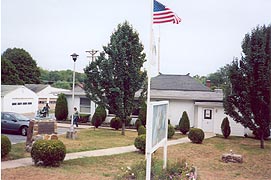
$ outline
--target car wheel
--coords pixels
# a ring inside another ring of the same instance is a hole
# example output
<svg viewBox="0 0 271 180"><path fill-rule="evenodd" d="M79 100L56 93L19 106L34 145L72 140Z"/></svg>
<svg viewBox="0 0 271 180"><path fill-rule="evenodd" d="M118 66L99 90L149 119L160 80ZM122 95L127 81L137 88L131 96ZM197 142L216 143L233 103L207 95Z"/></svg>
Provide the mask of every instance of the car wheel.
<svg viewBox="0 0 271 180"><path fill-rule="evenodd" d="M20 132L22 136L26 136L27 134L28 127L24 126L22 128L21 126Z"/></svg>

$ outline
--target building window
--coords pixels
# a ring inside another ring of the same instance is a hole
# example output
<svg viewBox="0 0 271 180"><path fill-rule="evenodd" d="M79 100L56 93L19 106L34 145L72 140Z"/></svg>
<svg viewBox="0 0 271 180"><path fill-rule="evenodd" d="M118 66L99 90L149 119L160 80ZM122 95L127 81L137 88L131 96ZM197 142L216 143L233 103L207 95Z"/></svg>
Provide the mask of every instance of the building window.
<svg viewBox="0 0 271 180"><path fill-rule="evenodd" d="M83 113L91 113L91 101L87 98L80 98L80 112Z"/></svg>
<svg viewBox="0 0 271 180"><path fill-rule="evenodd" d="M27 105L27 102L23 102L23 105Z"/></svg>
<svg viewBox="0 0 271 180"><path fill-rule="evenodd" d="M22 102L19 102L18 105L22 105Z"/></svg>
<svg viewBox="0 0 271 180"><path fill-rule="evenodd" d="M39 104L45 104L47 102L45 101L39 101Z"/></svg>
<svg viewBox="0 0 271 180"><path fill-rule="evenodd" d="M28 102L28 105L32 105L32 102Z"/></svg>
<svg viewBox="0 0 271 180"><path fill-rule="evenodd" d="M212 119L212 110L210 109L205 109L204 112L204 119Z"/></svg>
<svg viewBox="0 0 271 180"><path fill-rule="evenodd" d="M17 103L12 103L12 105L17 105Z"/></svg>

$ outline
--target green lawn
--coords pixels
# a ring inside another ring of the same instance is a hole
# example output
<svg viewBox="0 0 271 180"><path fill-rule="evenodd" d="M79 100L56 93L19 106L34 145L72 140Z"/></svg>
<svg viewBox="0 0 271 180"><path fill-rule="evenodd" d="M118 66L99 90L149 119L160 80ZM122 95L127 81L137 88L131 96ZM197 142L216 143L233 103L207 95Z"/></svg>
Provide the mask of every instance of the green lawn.
<svg viewBox="0 0 271 180"><path fill-rule="evenodd" d="M137 132L129 131L125 131L125 136L121 135L121 131L118 131L106 129L97 129L97 127L94 131L94 129L88 129L80 130L78 133L78 138L74 140L68 139L64 136L60 136L60 140L65 144L67 149L67 153L85 151L101 149L116 147L133 145L134 141L137 136Z"/></svg>
<svg viewBox="0 0 271 180"><path fill-rule="evenodd" d="M137 132L129 131L125 131L126 136L121 135L121 131L110 130L104 129L97 129L97 127L94 131L94 129L85 129L78 131L77 139L74 140L66 138L66 135L61 135L60 134L59 139L65 144L67 152L68 153L93 150L109 148L123 146L127 146L132 145L134 144L134 140L137 136ZM12 145L11 151L7 157L9 160L13 159L17 159L26 157L30 157L30 153L25 152L25 143L20 143Z"/></svg>
<svg viewBox="0 0 271 180"><path fill-rule="evenodd" d="M192 164L197 167L200 180L212 180L216 179L221 180L253 180L257 179L266 180L270 179L271 175L270 166L271 168L271 140L265 142L265 149L260 149L259 140L248 138L229 137L229 139L225 139L220 136L209 139L203 141L203 144L194 144L190 143L180 144L168 147L168 159L172 161L185 159L190 165ZM145 159L145 155L136 152L122 154L109 156L83 158L66 161L57 168L45 167L47 168L31 166L2 170L2 179L21 179L19 180L49 179L53 177L60 180L73 179L84 179L101 180L114 179L119 175L123 173L127 167ZM241 164L235 163L225 163L220 160L223 153L228 153L232 149L234 153L242 154L245 161ZM163 156L163 149L159 149L153 156L161 160ZM23 176L24 172L28 172L28 176Z"/></svg>
<svg viewBox="0 0 271 180"><path fill-rule="evenodd" d="M97 127L94 131L94 129L85 129L78 131L78 138L74 140L70 139L67 139L65 135L60 135L59 138L65 145L68 153L85 151L102 149L116 147L133 145L134 141L137 136L137 132L133 131L128 131L128 129L125 133L125 136L121 135L121 131L119 129L118 131L107 129L97 129ZM30 153L25 152L25 143L19 143L13 145L8 157L9 160L13 159L17 159L26 157L30 157ZM179 133L174 133L176 134L172 137L172 141L173 140L185 137L188 135L183 135Z"/></svg>

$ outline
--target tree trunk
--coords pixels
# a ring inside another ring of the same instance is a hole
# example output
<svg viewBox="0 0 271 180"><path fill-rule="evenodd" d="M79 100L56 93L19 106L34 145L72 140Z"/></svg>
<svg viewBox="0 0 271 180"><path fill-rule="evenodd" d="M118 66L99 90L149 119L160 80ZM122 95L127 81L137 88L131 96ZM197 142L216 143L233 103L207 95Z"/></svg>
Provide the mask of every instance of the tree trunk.
<svg viewBox="0 0 271 180"><path fill-rule="evenodd" d="M261 143L261 148L264 149L264 132L262 132L261 135L260 139Z"/></svg>
<svg viewBox="0 0 271 180"><path fill-rule="evenodd" d="M121 135L125 135L125 121L122 121L122 131Z"/></svg>

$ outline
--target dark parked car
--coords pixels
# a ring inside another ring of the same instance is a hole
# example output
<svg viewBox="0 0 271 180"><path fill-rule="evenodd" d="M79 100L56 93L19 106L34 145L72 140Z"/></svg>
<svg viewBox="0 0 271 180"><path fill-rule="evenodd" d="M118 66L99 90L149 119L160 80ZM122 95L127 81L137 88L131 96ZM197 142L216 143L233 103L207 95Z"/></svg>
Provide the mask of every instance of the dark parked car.
<svg viewBox="0 0 271 180"><path fill-rule="evenodd" d="M23 115L17 113L11 112L1 112L1 130L9 131L18 132L22 135L25 136L27 135L27 130L29 126L29 124L30 118L27 117Z"/></svg>

